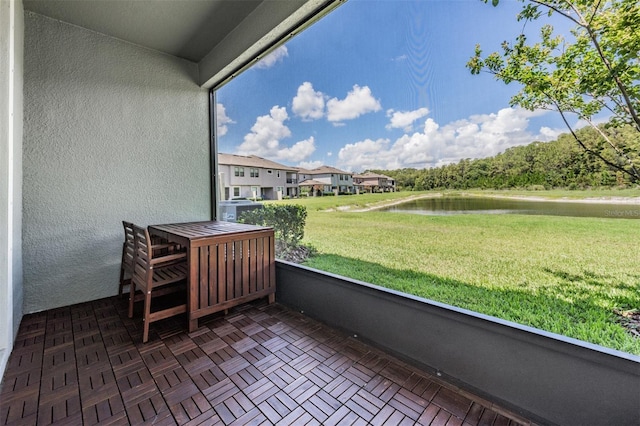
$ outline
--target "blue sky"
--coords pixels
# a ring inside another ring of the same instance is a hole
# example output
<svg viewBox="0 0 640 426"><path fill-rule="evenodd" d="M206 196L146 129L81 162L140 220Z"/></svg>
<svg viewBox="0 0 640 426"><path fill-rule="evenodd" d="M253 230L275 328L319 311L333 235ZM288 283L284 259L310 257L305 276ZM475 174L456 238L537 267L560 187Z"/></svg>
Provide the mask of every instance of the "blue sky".
<svg viewBox="0 0 640 426"><path fill-rule="evenodd" d="M519 90L516 85L506 85L487 74L472 76L465 65L479 42L486 53L498 50L502 41L513 40L524 24L514 19L523 3L505 0L496 8L477 0L351 0L275 51L256 66L237 77L217 91L219 152L261 156L286 165L310 168L328 165L355 172L371 169L424 168L455 162L463 158L480 158L497 154L509 147L539 140L548 141L567 131L556 112L532 111L509 108L509 98ZM529 24L526 33L537 34L536 26Z"/></svg>

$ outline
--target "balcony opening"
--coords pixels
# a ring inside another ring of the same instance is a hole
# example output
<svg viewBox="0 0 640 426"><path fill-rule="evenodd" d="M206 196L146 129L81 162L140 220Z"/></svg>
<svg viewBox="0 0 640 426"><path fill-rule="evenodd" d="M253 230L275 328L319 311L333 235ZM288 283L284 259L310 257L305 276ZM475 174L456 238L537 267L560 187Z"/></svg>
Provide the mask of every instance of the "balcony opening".
<svg viewBox="0 0 640 426"><path fill-rule="evenodd" d="M219 152L258 157L290 168L282 185L262 189L264 204L301 204L308 212L304 241L318 252L304 264L319 269L629 353L640 354L640 341L628 324L640 305L633 257L636 250L628 229L639 230L640 220L616 221L614 215L640 216L636 203L624 211L611 204L601 218L538 215L492 215L493 206L456 215L416 215L398 208L394 213L377 207L422 197L434 203L470 192L470 197L573 197L561 182L547 187L536 183L531 159L516 149L528 146L533 155L545 144L570 138L559 114L539 109L531 111L509 105L520 86L496 81L488 72L473 76L467 66L477 43L497 51L502 41L520 33L523 24L516 19L522 4L503 1L495 8L482 2L371 2L352 0L271 53L259 63L217 91L218 121L225 131L218 139ZM519 177L532 180L512 186L519 189L505 194L499 186L483 186L481 177L490 173L489 167L514 167L515 158L522 162ZM570 25L554 14L548 20L528 22L526 31L534 40L543 24L552 23L556 32L570 39ZM444 182L477 174L474 187L444 186ZM633 185L626 190L594 192L592 196L633 196ZM599 177L615 181L615 173ZM483 158L499 158L483 164ZM573 141L570 150L580 149Z"/></svg>

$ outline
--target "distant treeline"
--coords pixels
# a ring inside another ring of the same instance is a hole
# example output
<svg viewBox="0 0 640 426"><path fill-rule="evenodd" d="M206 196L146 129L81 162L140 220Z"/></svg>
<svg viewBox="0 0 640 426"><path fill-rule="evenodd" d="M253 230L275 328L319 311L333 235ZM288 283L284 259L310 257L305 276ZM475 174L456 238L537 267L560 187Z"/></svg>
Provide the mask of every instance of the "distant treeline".
<svg viewBox="0 0 640 426"><path fill-rule="evenodd" d="M395 178L398 190L465 189L477 188L492 189L505 189L514 188L539 189L567 188L572 189L615 186L624 187L634 183L627 174L606 163L595 155L585 151L570 134L561 134L556 141L546 142L534 142L528 145L510 148L494 157L479 159L464 159L457 163L430 169L370 170ZM618 148L636 163L640 165L640 134L632 127L613 127L609 128L601 127L612 139ZM624 155L617 154L592 127L584 127L575 133L589 149L599 153L608 161L624 168L629 167Z"/></svg>

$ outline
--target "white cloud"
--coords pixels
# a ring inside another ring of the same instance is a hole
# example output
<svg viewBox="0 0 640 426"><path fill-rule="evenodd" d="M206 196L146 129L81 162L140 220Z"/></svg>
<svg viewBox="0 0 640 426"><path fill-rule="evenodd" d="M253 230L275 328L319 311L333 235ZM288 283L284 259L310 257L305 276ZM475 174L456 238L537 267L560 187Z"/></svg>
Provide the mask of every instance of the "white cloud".
<svg viewBox="0 0 640 426"><path fill-rule="evenodd" d="M279 149L273 157L275 160L291 162L298 162L303 160L309 157L315 150L315 141L313 135L307 139L296 143L291 147Z"/></svg>
<svg viewBox="0 0 640 426"><path fill-rule="evenodd" d="M325 97L323 93L318 91L314 91L312 84L309 82L305 82L297 89L297 95L293 98L292 107L293 113L305 120L314 120L324 117Z"/></svg>
<svg viewBox="0 0 640 426"><path fill-rule="evenodd" d="M226 115L226 111L224 105L220 103L216 103L216 113L217 135L220 137L225 135L228 131L228 124L234 124L235 122Z"/></svg>
<svg viewBox="0 0 640 426"><path fill-rule="evenodd" d="M557 129L559 128L552 129L548 127L544 126L542 128L541 126L539 133L540 133L540 137L539 141L546 142L550 141L555 140L559 137L559 135L563 133L567 133L567 129Z"/></svg>
<svg viewBox="0 0 640 426"><path fill-rule="evenodd" d="M303 161L299 163L298 163L297 167L303 168L309 170L320 167L324 164L322 161L318 160L316 161Z"/></svg>
<svg viewBox="0 0 640 426"><path fill-rule="evenodd" d="M542 128L536 135L528 130L530 118L545 113L541 111L532 112L522 109L506 108L492 114L474 115L466 119L458 120L441 126L431 118L426 119L422 130L411 134L405 134L392 143L389 139L372 140L368 139L345 145L338 154L338 167L354 171L376 168L385 169L394 169L406 167L420 168L437 166L459 161L464 158L482 158L495 155L510 147L527 144L535 140L547 140L552 129Z"/></svg>
<svg viewBox="0 0 640 426"><path fill-rule="evenodd" d="M332 122L340 122L345 120L354 119L366 113L379 111L382 108L379 101L374 98L368 86L361 87L357 85L353 85L353 90L349 92L344 100L339 100L335 97L326 102L327 110L327 119Z"/></svg>
<svg viewBox="0 0 640 426"><path fill-rule="evenodd" d="M270 68L279 62L283 61L285 57L288 57L288 51L287 47L283 45L277 48L266 56L255 65L257 68L264 69Z"/></svg>
<svg viewBox="0 0 640 426"><path fill-rule="evenodd" d="M395 111L391 109L387 111L387 117L390 117L390 123L386 127L387 129L398 128L402 129L406 132L409 132L413 130L412 126L415 121L428 115L429 113L429 109L424 107L416 110L410 111Z"/></svg>
<svg viewBox="0 0 640 426"><path fill-rule="evenodd" d="M251 129L251 133L246 134L243 142L238 148L237 153L243 155L263 155L277 151L281 139L291 136L291 130L283 123L289 118L285 107L275 106L271 108L269 115L259 116Z"/></svg>
<svg viewBox="0 0 640 426"><path fill-rule="evenodd" d="M289 147L281 145L281 140L291 136L291 131L284 123L289 117L285 107L275 106L271 108L269 115L259 116L251 129L251 132L245 135L243 143L239 146L236 152L241 155L255 155L279 161L297 162L308 158L315 150L315 141L313 136L305 140L300 141Z"/></svg>
<svg viewBox="0 0 640 426"><path fill-rule="evenodd" d="M340 168L352 171L361 171L374 168L388 168L379 166L382 164L388 165L392 164L391 157L393 154L391 148L389 139L378 139L376 140L367 139L352 144L348 144L341 148L338 154L338 163ZM391 166L387 169L393 169L400 168Z"/></svg>

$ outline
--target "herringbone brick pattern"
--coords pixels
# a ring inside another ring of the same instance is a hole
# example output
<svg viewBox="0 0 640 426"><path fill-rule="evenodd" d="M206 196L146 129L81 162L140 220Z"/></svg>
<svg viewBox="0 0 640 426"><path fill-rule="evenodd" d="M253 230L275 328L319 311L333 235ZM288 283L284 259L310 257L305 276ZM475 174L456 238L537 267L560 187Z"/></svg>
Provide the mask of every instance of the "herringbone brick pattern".
<svg viewBox="0 0 640 426"><path fill-rule="evenodd" d="M25 316L0 389L0 425L98 424L211 425L307 425L515 425L529 422L472 395L468 394L365 344L276 304L252 303L232 310L227 316L215 316L190 335L185 332L185 319L178 317L153 324L150 342L142 345L140 312L132 321L126 315L127 302L117 298L109 298Z"/></svg>

